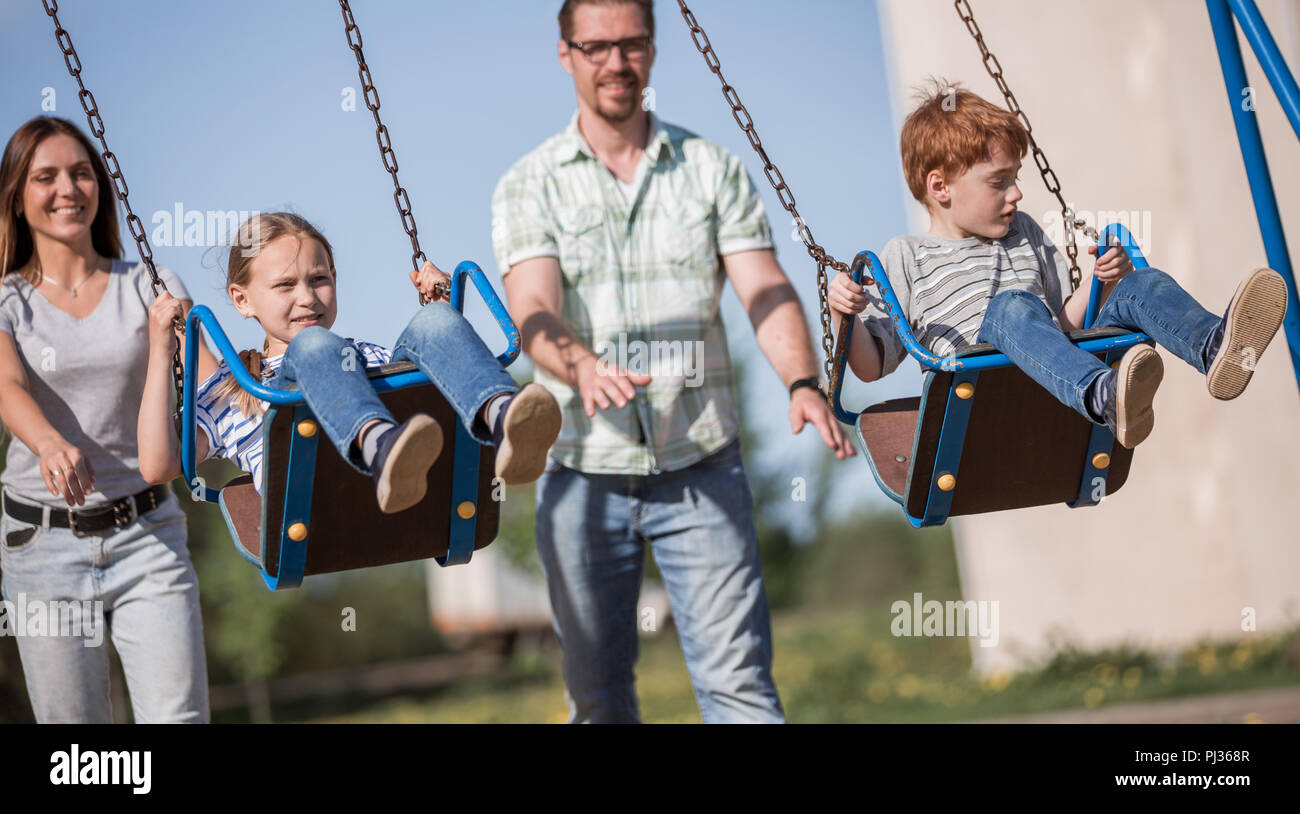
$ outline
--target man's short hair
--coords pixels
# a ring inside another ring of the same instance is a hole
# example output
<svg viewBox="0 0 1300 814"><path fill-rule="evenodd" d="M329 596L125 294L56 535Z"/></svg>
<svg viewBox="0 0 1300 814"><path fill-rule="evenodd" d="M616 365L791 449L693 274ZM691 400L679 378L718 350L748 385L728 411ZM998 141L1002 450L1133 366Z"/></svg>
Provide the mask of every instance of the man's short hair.
<svg viewBox="0 0 1300 814"><path fill-rule="evenodd" d="M566 40L572 39L574 13L580 5L612 5L624 3L628 3L641 6L649 35L653 38L655 31L653 0L565 0L558 16L561 37Z"/></svg>
<svg viewBox="0 0 1300 814"><path fill-rule="evenodd" d="M932 78L916 91L919 105L909 114L903 125L900 142L905 179L914 198L929 208L925 179L932 170L941 169L949 182L975 164L988 159L994 144L1022 160L1028 149L1028 133L1014 114L953 83Z"/></svg>

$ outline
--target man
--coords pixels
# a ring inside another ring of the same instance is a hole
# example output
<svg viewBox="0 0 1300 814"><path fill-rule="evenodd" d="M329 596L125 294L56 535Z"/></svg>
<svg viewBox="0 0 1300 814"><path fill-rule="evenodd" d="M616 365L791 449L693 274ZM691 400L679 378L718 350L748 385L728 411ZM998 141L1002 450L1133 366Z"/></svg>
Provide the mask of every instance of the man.
<svg viewBox="0 0 1300 814"><path fill-rule="evenodd" d="M753 323L758 344L790 391L790 419L796 433L811 421L840 459L853 454L820 393L816 358L797 296L774 258L769 223L748 174L736 156L642 110L654 56L652 0L566 0L560 12L559 62L574 81L579 110L567 128L524 157L502 177L493 199L493 241L513 313L540 381L556 396L564 412L563 428L538 487L537 539L564 661L564 674L574 722L639 721L633 669L637 654L637 603L647 541L663 577L704 722L781 722L784 714L771 676L772 643L749 491L739 452L737 401L719 306L725 271Z"/></svg>

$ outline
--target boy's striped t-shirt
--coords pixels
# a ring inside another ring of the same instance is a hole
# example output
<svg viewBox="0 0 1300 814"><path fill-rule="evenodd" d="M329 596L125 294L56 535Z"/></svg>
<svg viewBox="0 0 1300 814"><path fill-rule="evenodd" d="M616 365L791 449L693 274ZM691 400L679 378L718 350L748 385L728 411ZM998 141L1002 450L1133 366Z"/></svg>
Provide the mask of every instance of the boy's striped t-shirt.
<svg viewBox="0 0 1300 814"><path fill-rule="evenodd" d="M197 425L207 437L210 457L227 459L252 475L255 488L261 494L262 482L263 434L263 414L248 416L238 409L232 397L218 398L217 392L233 375L227 364L223 361L217 370L199 386L195 400L195 413ZM391 352L383 346L361 341L352 341L363 355L366 368L379 366L391 361ZM283 361L283 354L264 359L264 384L274 378ZM261 401L262 409L267 410L269 402Z"/></svg>
<svg viewBox="0 0 1300 814"><path fill-rule="evenodd" d="M880 256L886 274L919 345L942 357L976 343L989 302L1001 291L1022 290L1034 294L1044 302L1059 325L1057 315L1072 291L1068 266L1063 255L1031 217L1017 211L1006 235L996 240L979 237L952 239L929 234L898 236L887 243ZM892 372L908 354L873 287L867 286L869 305L859 316L868 331L882 342L882 375Z"/></svg>

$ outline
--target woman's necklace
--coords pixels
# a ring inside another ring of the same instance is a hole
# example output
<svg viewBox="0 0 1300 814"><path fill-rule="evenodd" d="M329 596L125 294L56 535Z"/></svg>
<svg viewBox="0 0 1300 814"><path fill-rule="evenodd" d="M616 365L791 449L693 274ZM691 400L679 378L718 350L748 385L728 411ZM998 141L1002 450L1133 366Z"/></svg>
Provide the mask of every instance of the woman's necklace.
<svg viewBox="0 0 1300 814"><path fill-rule="evenodd" d="M42 281L49 280L57 286L70 292L73 298L77 298L78 294L77 289L85 285L94 275L95 271L98 270L97 266L91 269L90 273L79 283L70 287L64 284L52 277L46 274L38 261L36 261L36 269L40 273Z"/></svg>

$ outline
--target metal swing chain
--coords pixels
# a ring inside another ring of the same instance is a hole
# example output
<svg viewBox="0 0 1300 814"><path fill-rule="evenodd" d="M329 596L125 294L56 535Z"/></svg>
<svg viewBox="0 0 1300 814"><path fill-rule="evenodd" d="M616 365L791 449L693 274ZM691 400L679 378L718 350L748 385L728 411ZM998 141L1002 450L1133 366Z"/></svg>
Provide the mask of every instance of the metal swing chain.
<svg viewBox="0 0 1300 814"><path fill-rule="evenodd" d="M1004 96L1009 110L1015 114L1025 129L1032 149L1032 155L1049 192L1055 195L1060 204L1065 234L1066 248L1070 266L1072 290L1077 290L1081 281L1081 275L1077 260L1078 251L1074 231L1081 231L1095 242L1099 239L1098 232L1068 206L1062 194L1060 182L1049 164L1044 152L1038 145L1032 134L1032 125L1004 79L1000 63L987 46L967 0L954 0L954 7L981 51L984 66Z"/></svg>
<svg viewBox="0 0 1300 814"><path fill-rule="evenodd" d="M157 297L159 290L167 291L166 284L157 273L147 235L140 219L134 214L128 199L128 188L115 155L108 147L105 137L105 126L92 93L84 85L81 78L82 65L68 32L61 24L57 16L58 0L42 0L45 11L54 23L56 40L63 54L67 68L79 89L78 96L92 134L99 140L102 158L118 199L124 206L128 228L136 243L139 254L150 276L153 295ZM178 342L173 351L172 368L178 411L182 404L184 370L180 358L180 348ZM184 320L178 317L173 320L173 327L183 333L185 329ZM181 425L178 413L175 426L179 435Z"/></svg>
<svg viewBox="0 0 1300 814"><path fill-rule="evenodd" d="M382 122L379 114L380 100L362 50L362 36L353 16L348 0L339 0L349 46L354 53L358 66L358 76L363 89L365 104L372 114L376 125L376 137L383 165L391 176L395 190L393 197L401 219L402 225L410 240L413 251L412 258L413 269L418 272L423 262L427 259L419 244L418 231L407 192L397 179L398 164L392 147L388 129ZM439 283L434 290L446 295L450 287L445 283ZM424 306L428 301L421 291L420 302Z"/></svg>
<svg viewBox="0 0 1300 814"><path fill-rule="evenodd" d="M832 323L828 299L828 267L840 272L850 273L849 267L829 254L814 239L810 229L797 211L794 195L786 183L780 171L768 156L755 129L752 118L741 101L735 88L728 83L722 73L719 59L706 34L683 0L678 0L681 12L690 30L693 41L709 68L719 79L724 97L731 108L733 117L764 164L764 172L784 209L794 218L798 233L809 254L817 263L817 277L820 299L820 315L822 330L822 344L825 355L824 370L829 387L826 395L828 402L837 385L834 373L835 343L831 328ZM864 283L870 283L870 260ZM845 333L842 324L841 335Z"/></svg>

